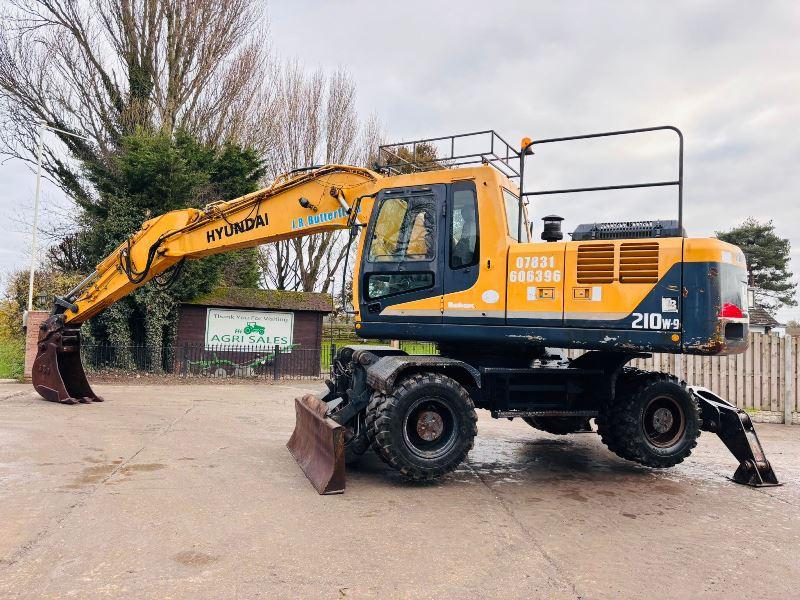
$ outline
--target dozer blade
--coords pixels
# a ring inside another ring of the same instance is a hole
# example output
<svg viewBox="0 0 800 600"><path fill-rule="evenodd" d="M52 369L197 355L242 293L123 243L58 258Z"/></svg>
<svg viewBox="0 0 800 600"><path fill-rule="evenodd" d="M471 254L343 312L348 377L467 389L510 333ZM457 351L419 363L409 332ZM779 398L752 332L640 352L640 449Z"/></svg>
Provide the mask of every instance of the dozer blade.
<svg viewBox="0 0 800 600"><path fill-rule="evenodd" d="M288 449L319 494L331 494L342 493L345 487L344 428L334 421L326 417L327 405L311 393L295 400L296 418L295 430L287 444Z"/></svg>
<svg viewBox="0 0 800 600"><path fill-rule="evenodd" d="M88 383L80 358L80 336L78 328L65 326L62 315L51 315L40 327L38 339L37 355L32 368L32 379L35 390L46 400L66 404L101 402L104 400L95 394Z"/></svg>
<svg viewBox="0 0 800 600"><path fill-rule="evenodd" d="M732 478L734 482L755 487L778 486L780 484L764 452L749 416L746 412L732 405L706 388L695 386L688 386L689 390L699 402L702 412L704 430L716 433L731 452L740 464Z"/></svg>

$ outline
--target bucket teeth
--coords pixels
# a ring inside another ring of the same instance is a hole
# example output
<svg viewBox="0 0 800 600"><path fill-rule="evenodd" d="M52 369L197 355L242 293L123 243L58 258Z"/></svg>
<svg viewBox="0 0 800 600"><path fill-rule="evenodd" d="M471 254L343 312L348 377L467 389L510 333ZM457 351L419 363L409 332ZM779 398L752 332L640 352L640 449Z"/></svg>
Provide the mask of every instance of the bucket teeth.
<svg viewBox="0 0 800 600"><path fill-rule="evenodd" d="M311 394L295 399L296 417L295 429L286 446L319 494L330 494L343 493L345 486L344 427L326 417L327 405L315 396Z"/></svg>
<svg viewBox="0 0 800 600"><path fill-rule="evenodd" d="M101 402L104 400L95 394L88 382L80 358L80 335L78 329L64 324L63 315L51 315L40 327L37 352L32 371L33 388L46 400L66 404Z"/></svg>

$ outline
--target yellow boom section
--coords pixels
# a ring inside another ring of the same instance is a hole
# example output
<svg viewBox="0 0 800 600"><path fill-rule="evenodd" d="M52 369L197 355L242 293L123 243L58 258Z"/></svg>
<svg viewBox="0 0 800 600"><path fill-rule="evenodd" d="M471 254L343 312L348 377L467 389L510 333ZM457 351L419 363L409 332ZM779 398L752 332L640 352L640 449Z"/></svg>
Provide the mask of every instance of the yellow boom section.
<svg viewBox="0 0 800 600"><path fill-rule="evenodd" d="M141 228L98 265L94 273L65 299L73 305L64 314L65 323L77 324L85 321L184 259L192 259L275 241L344 228L348 226L349 210L358 198L373 194L378 188L380 175L367 169L351 166L329 165L292 176L280 176L271 186L230 201L213 203L201 210L192 208L170 212L144 222Z"/></svg>

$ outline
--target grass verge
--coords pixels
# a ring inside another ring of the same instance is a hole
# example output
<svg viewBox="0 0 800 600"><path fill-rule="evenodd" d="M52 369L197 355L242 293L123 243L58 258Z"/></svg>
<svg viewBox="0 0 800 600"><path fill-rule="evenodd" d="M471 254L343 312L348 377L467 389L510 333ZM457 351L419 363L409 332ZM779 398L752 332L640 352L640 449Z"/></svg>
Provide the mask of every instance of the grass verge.
<svg viewBox="0 0 800 600"><path fill-rule="evenodd" d="M19 379L23 377L24 363L24 342L22 339L8 338L0 338L0 379Z"/></svg>

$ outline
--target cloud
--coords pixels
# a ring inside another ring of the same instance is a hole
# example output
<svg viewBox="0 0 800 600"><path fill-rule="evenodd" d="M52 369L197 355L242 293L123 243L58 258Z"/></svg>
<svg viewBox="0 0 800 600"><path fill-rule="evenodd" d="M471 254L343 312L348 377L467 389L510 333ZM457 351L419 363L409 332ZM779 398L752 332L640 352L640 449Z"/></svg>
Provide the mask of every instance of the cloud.
<svg viewBox="0 0 800 600"><path fill-rule="evenodd" d="M271 31L278 54L327 68L347 66L357 83L360 112L378 114L395 140L493 128L514 143L524 135L544 137L663 124L679 125L686 137L685 176L685 222L690 235L710 235L748 218L774 219L779 233L800 248L800 206L799 131L800 117L800 3L704 2L533 2L525 0L488 3L484 1L434 2L417 0L400 2L298 0L270 4ZM624 147L616 144L541 150L531 161L531 186L669 177L674 171L674 142L664 135L652 135ZM537 215L558 212L567 218L567 231L580 222L673 215L675 200L665 190L565 197L536 204ZM0 188L1 204L18 201L16 186ZM16 179L10 164L0 167L0 177ZM800 318L800 311L787 311L782 318ZM10 264L5 254L0 254L0 270ZM793 269L800 272L800 256Z"/></svg>
<svg viewBox="0 0 800 600"><path fill-rule="evenodd" d="M800 51L800 5L795 3L701 2L671 3L621 2L546 3L525 1L493 3L465 1L457 3L406 2L393 4L389 15L383 2L331 3L295 0L291 5L272 5L272 27L278 49L311 64L326 67L347 65L358 83L361 109L378 113L396 140L491 128L513 142L525 135L545 137L664 124L679 125L686 137L685 174L685 223L690 236L712 235L751 216L774 220L779 232L799 248L800 196L800 142L797 133L800 120ZM589 185L659 179L674 173L674 144L667 136L654 134L623 147L617 143L539 149L529 165L529 186ZM536 203L536 215L558 212L567 218L566 230L584 221L674 216L675 201L667 190L656 190L553 197ZM302 45L292 44L298 33L327 30L336 35L302 35ZM782 318L800 318L800 311L790 309ZM800 256L793 269L800 272Z"/></svg>

